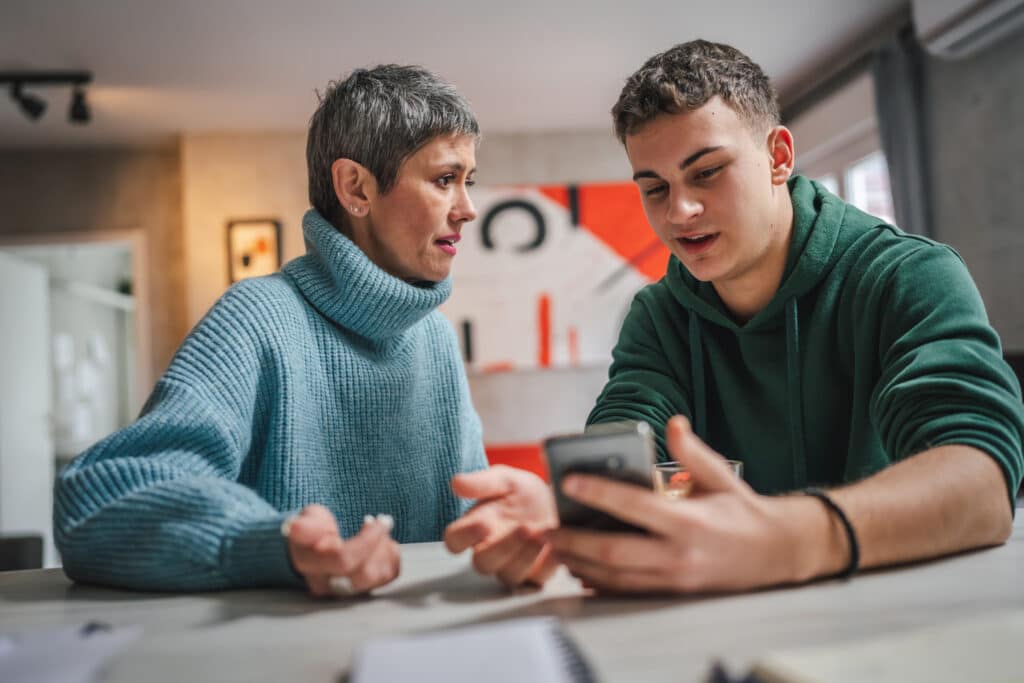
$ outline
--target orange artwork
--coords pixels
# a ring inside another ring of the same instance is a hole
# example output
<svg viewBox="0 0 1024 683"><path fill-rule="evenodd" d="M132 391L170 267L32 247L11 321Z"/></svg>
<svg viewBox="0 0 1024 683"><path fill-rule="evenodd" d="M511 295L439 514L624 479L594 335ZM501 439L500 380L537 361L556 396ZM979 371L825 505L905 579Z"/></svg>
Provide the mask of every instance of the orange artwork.
<svg viewBox="0 0 1024 683"><path fill-rule="evenodd" d="M628 182L551 186L477 187L471 192L479 217L464 227L453 269L453 295L441 309L460 333L465 360L470 367L481 372L607 364L624 316L637 290L663 277L670 255L647 224L636 185Z"/></svg>
<svg viewBox="0 0 1024 683"><path fill-rule="evenodd" d="M280 239L281 223L275 219L243 219L229 221L227 225L228 273L229 284L245 278L266 275L277 271L281 264L281 243Z"/></svg>

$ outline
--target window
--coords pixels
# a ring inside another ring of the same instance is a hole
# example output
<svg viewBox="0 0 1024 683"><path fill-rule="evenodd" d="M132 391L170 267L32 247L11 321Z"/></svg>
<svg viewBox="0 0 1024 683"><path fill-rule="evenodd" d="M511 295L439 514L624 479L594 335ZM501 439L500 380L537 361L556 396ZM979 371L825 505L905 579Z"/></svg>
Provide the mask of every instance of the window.
<svg viewBox="0 0 1024 683"><path fill-rule="evenodd" d="M830 191L866 212L892 223L894 215L888 168L877 129L873 86L869 74L864 74L801 115L789 124L795 138L797 171L821 183Z"/></svg>
<svg viewBox="0 0 1024 683"><path fill-rule="evenodd" d="M881 150L877 150L846 167L844 187L846 188L845 199L864 211L892 223L894 219L893 202L890 188L888 168L884 154Z"/></svg>

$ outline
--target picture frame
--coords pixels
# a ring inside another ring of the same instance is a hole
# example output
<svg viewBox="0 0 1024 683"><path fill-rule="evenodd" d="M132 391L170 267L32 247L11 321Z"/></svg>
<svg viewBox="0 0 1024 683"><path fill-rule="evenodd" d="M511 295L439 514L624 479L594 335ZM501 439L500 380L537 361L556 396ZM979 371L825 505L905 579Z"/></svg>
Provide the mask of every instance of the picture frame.
<svg viewBox="0 0 1024 683"><path fill-rule="evenodd" d="M228 281L229 285L246 278L267 275L277 271L281 265L281 221L273 218L247 218L231 220L227 223L227 241Z"/></svg>

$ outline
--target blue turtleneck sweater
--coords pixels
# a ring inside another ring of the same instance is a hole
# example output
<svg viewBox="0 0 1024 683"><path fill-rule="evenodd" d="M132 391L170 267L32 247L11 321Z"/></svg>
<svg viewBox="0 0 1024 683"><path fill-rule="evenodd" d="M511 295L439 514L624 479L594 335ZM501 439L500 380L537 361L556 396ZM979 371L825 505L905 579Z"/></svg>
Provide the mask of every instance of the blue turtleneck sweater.
<svg viewBox="0 0 1024 683"><path fill-rule="evenodd" d="M196 590L249 586L303 585L291 567L279 527L286 516L313 502L325 505L336 515L343 538L357 533L365 514L389 513L395 517L394 537L401 542L435 541L464 508L448 487L453 474L486 468L479 420L472 406L454 332L436 308L450 295L450 281L417 287L386 274L313 210L302 222L308 254L287 264L280 273L234 284L187 337L135 422L91 447L60 473L55 490L54 534L68 576L76 580L143 589Z"/></svg>

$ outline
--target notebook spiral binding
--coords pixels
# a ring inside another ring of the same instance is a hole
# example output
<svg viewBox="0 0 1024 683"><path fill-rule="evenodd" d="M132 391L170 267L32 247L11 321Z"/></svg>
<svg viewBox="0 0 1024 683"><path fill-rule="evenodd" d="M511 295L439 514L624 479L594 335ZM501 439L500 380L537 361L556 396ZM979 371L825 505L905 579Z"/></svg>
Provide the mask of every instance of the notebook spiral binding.
<svg viewBox="0 0 1024 683"><path fill-rule="evenodd" d="M562 660L567 668L570 679L573 683L597 683L598 679L592 668L584 656L581 649L569 635L558 621L552 621L553 639L562 656Z"/></svg>

